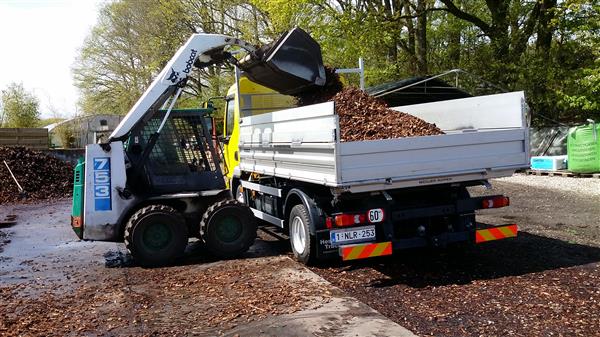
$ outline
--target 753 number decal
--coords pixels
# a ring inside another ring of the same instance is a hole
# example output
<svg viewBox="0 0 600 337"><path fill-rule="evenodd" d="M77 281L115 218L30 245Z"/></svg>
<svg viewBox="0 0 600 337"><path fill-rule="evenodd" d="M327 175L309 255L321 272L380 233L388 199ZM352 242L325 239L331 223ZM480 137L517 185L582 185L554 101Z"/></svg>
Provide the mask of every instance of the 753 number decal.
<svg viewBox="0 0 600 337"><path fill-rule="evenodd" d="M106 157L93 158L93 171L94 193L94 202L96 211L111 211L111 189L110 166L110 158Z"/></svg>

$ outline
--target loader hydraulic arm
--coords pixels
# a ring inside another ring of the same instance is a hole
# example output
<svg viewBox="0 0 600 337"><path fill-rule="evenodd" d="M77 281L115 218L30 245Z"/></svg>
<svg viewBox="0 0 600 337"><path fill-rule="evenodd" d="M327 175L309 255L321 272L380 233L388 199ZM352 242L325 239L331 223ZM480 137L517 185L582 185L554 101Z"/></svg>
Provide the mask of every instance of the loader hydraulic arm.
<svg viewBox="0 0 600 337"><path fill-rule="evenodd" d="M223 50L225 46L238 46L250 52L256 49L244 41L229 36L216 34L193 34L188 40L175 54L122 120L110 136L109 141L123 140L137 123L154 110L160 107L178 88L183 86L191 71L193 66L204 67L213 64L223 63L230 60L231 55Z"/></svg>
<svg viewBox="0 0 600 337"><path fill-rule="evenodd" d="M320 46L310 35L301 29L296 27L283 35L277 40L258 49L248 43L233 37L215 34L195 34L179 49L153 82L123 119L111 135L108 141L123 141L138 122L142 121L163 105L170 97L174 96L170 103L169 111L173 106L194 66L201 68L214 64L219 64L228 62L240 67L244 74L253 81L284 94L294 94L325 85L325 75ZM237 46L245 49L248 53L243 59L239 61L223 49L228 46Z"/></svg>

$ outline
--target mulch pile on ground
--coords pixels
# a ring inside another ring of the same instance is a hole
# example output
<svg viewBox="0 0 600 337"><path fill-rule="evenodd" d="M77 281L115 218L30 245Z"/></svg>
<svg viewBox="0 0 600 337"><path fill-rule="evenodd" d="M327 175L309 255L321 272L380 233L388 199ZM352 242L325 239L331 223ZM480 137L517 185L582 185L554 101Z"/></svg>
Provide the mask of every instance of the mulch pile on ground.
<svg viewBox="0 0 600 337"><path fill-rule="evenodd" d="M38 151L34 151L23 147L0 147L0 204L25 200L29 201L68 197L72 194L73 167L68 163ZM5 160L17 180L24 190L23 197L5 165Z"/></svg>
<svg viewBox="0 0 600 337"><path fill-rule="evenodd" d="M473 247L462 252L424 251L401 253L392 258L360 262L350 266L311 268L317 273L343 290L367 304L387 317L421 336L598 336L600 325L598 314L600 307L600 248L573 244L520 232L518 239L497 241L478 247Z"/></svg>
<svg viewBox="0 0 600 337"><path fill-rule="evenodd" d="M302 106L334 100L336 108L336 112L339 116L340 123L341 141L359 141L434 135L445 134L437 126L409 114L390 109L385 102L369 95L364 91L354 87L348 87L344 88L338 74L335 73L335 68L325 67L327 80L325 85L320 89L304 93L296 97L298 105Z"/></svg>
<svg viewBox="0 0 600 337"><path fill-rule="evenodd" d="M0 285L0 336L96 335L185 336L220 336L219 330L228 330L238 325L272 316L292 313L319 304L328 302L331 292L326 283L314 284L314 279L289 275L290 268L297 268L290 259L274 257L266 260L250 259L245 261L233 260L208 268L191 268L184 266L155 269L130 268L125 271L127 278L116 279L111 275L99 276L100 281L90 282L83 281L78 275L84 275L90 271L73 271L71 277L76 281L67 289L42 288L42 293L28 296L34 289L39 291L41 286L24 283L17 285Z"/></svg>

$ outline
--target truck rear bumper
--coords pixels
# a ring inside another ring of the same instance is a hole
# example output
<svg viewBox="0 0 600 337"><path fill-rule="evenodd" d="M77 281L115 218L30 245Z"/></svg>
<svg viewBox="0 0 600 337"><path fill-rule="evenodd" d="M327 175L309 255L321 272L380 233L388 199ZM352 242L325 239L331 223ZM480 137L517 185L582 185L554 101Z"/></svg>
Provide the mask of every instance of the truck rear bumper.
<svg viewBox="0 0 600 337"><path fill-rule="evenodd" d="M490 241L499 240L509 238L516 237L518 232L518 226L515 224L511 224L509 225L503 225L486 228L478 229L476 231L476 235L475 242L479 244Z"/></svg>
<svg viewBox="0 0 600 337"><path fill-rule="evenodd" d="M460 232L444 233L434 236L425 238L420 237L375 243L364 243L340 246L338 249L340 257L345 261L350 260L361 259L392 254L394 250L433 246L444 246L451 243L462 242L469 242L482 243L497 240L516 237L518 232L518 226L514 224L494 226L478 224L478 227L483 226L487 228L477 228L473 236L473 232Z"/></svg>

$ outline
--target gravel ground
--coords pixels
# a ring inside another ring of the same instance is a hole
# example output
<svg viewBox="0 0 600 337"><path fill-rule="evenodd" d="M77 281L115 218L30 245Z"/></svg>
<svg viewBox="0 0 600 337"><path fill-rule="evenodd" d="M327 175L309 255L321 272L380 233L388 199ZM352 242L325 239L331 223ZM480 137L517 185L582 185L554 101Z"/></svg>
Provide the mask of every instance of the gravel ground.
<svg viewBox="0 0 600 337"><path fill-rule="evenodd" d="M119 245L64 240L68 230L63 219L68 217L69 200L50 207L44 204L19 206L20 222L4 232L12 234L0 261L0 335L218 335L241 331L240 336L262 335L268 325L272 336L290 336L303 335L332 336L341 334L318 328L320 332L299 334L300 325L292 329L293 318L304 326L315 325L309 318L323 318L325 326L344 328L356 319L357 309L348 309L347 313L334 319L313 309L319 306L326 307L334 302L327 301L349 295L359 299L395 322L422 336L600 336L600 225L600 197L592 195L597 184L589 179L577 180L578 188L567 185L570 178L518 176L494 181L492 191L473 187L472 194L505 194L511 197L511 207L482 211L478 220L490 223L518 223L521 230L518 238L492 242L462 250L410 250L391 257L313 267L312 270L343 290L345 295L324 284L304 278L300 266L283 256L268 256L286 254L287 241L268 241L269 251L254 250L243 260L216 262L193 252L179 267L144 269L130 265ZM374 314L365 311L363 315L368 319ZM34 235L43 229L45 236Z"/></svg>
<svg viewBox="0 0 600 337"><path fill-rule="evenodd" d="M511 177L498 179L495 182L503 182L527 186L550 189L565 192L572 192L579 195L595 197L600 197L600 179L596 178L576 178L557 176L553 177L519 174L517 174Z"/></svg>
<svg viewBox="0 0 600 337"><path fill-rule="evenodd" d="M598 186L596 181L557 177L518 176L496 180L491 191L480 188L471 189L473 194L505 194L511 197L511 207L482 211L477 219L490 223L518 223L521 231L516 239L491 242L462 250L409 250L391 257L334 266L316 267L312 269L328 280L400 324L420 335L453 336L600 336L600 225L600 198L594 196Z"/></svg>
<svg viewBox="0 0 600 337"><path fill-rule="evenodd" d="M221 335L238 326L254 322L260 327L260 322L269 318L286 315L327 304L333 293L325 282L287 257L271 255L270 246L260 238L244 259L221 261L211 258L197 242L189 245L185 256L177 266L151 269L136 267L121 243L79 241L68 224L70 200L24 205L0 205L0 214L9 213L19 214L17 224L1 232L10 234L10 241L0 254L0 336L118 336L122 335L155 336ZM0 245L5 237L1 235Z"/></svg>

